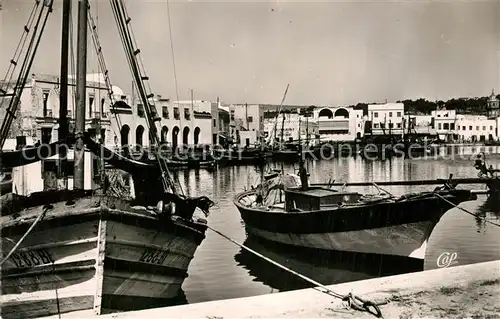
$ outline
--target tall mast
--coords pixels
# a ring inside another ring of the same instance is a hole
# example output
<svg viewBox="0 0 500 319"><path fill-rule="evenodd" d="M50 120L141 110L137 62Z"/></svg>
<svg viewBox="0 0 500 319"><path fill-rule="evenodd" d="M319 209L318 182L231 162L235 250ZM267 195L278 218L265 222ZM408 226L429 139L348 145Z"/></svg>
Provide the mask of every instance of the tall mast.
<svg viewBox="0 0 500 319"><path fill-rule="evenodd" d="M61 48L60 82L60 98L59 121L59 141L64 143L63 147L60 150L60 156L59 175L64 181L64 188L67 188L67 171L66 173L67 154L66 150L68 131L68 122L67 118L68 104L68 63L69 41L69 19L71 11L71 0L63 0L62 25Z"/></svg>
<svg viewBox="0 0 500 319"><path fill-rule="evenodd" d="M283 139L284 137L284 130L285 116L283 112L284 111L281 111L282 119L281 128L280 141L283 145L284 141Z"/></svg>
<svg viewBox="0 0 500 319"><path fill-rule="evenodd" d="M190 90L191 100L191 109L193 113L194 111L194 94L193 89Z"/></svg>
<svg viewBox="0 0 500 319"><path fill-rule="evenodd" d="M302 146L300 134L301 126L301 120L299 116L299 138L298 143L299 153L298 151L299 159L299 175L301 182L301 189L305 191L306 189L307 191L309 186L308 184L308 180L307 173L303 159Z"/></svg>
<svg viewBox="0 0 500 319"><path fill-rule="evenodd" d="M248 115L248 106L246 102L245 105L245 120L247 132L249 130Z"/></svg>
<svg viewBox="0 0 500 319"><path fill-rule="evenodd" d="M272 144L274 147L275 141L275 140L277 133L277 125L280 112L281 114L281 109L283 104L286 97L287 92L289 87L289 84L287 84L287 86L285 90L284 94L279 107L278 108L278 112L276 116L274 128L273 133L273 137Z"/></svg>
<svg viewBox="0 0 500 319"><path fill-rule="evenodd" d="M87 16L88 0L78 0L78 23L77 46L77 70L76 81L77 102L75 116L75 133L76 139L74 161L74 189L84 189L84 144L83 135L85 131L86 88L87 48Z"/></svg>

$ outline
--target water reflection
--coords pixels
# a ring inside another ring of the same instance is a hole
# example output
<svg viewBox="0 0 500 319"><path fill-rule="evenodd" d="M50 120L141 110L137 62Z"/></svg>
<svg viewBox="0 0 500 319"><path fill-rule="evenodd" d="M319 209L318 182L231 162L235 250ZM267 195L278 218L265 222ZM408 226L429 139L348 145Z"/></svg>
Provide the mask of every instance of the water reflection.
<svg viewBox="0 0 500 319"><path fill-rule="evenodd" d="M206 238L197 250L189 268L189 276L182 285L190 303L264 294L273 291L309 287L309 284L256 257L240 251L239 247L208 230ZM452 172L455 178L476 176L477 172L469 159L443 160L393 158L385 161L368 161L360 157L306 162L311 182L325 183L334 178L337 182L360 181L417 180L424 179L446 178ZM242 244L247 237L239 213L232 201L235 194L242 191L260 177L260 169L253 166L228 167L182 171L173 171L186 191L189 183L191 196L207 196L217 202L209 217L210 225ZM298 254L294 251L282 252L265 243L254 249L324 284L348 281L421 270L423 264L405 266L401 259L373 257L359 254L347 254L330 256L305 254ZM436 261L441 254L448 252L458 252L457 265L500 259L500 243L499 228L489 224L484 224L459 209L452 209L443 216L434 230L428 243L425 269L437 268ZM481 197L477 200L460 204L471 212L483 214L487 218L499 218L500 199ZM395 195L426 190L432 190L435 186L387 186L383 188ZM486 162L500 168L500 155L487 155ZM377 191L371 187L353 187L352 190L372 192ZM293 172L297 165L284 164L284 172ZM251 238L247 245L254 245ZM473 189L481 188L474 184Z"/></svg>
<svg viewBox="0 0 500 319"><path fill-rule="evenodd" d="M248 247L281 264L318 282L327 285L411 272L423 271L423 260L394 256L384 256L373 254L368 254L314 250L310 249L306 250L296 247L292 248L249 235L243 244ZM279 291L285 291L297 289L310 288L311 284L255 255L242 248L234 257L238 265L248 270L249 275L254 277L253 281L257 281Z"/></svg>
<svg viewBox="0 0 500 319"><path fill-rule="evenodd" d="M480 233L486 231L487 226L494 227L498 227L494 225L488 225L487 221L491 221L500 224L500 196L496 195L488 197L486 201L481 205L477 209L475 213L477 217L474 217L477 228L477 232Z"/></svg>

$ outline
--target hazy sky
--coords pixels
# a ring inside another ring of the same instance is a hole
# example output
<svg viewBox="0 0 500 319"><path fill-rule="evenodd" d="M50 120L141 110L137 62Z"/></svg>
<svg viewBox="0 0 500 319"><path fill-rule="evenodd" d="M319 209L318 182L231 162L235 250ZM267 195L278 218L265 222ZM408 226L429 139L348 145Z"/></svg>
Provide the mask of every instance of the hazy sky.
<svg viewBox="0 0 500 319"><path fill-rule="evenodd" d="M172 30L180 99L189 99L189 88L194 89L195 99L215 100L217 96L227 103L279 103L288 82L290 86L286 101L290 104L345 104L424 97L432 100L463 96L485 96L493 89L500 92L500 1L271 1L171 1L170 6ZM132 19L132 24L154 92L176 100L166 0L127 0L127 7ZM130 93L131 79L108 0L91 0L92 11L98 22L103 49L113 83ZM4 74L35 0L3 0L0 36L0 77ZM34 72L57 74L59 69L61 2L55 0L55 9L50 19L35 62ZM95 52L91 47L88 72L97 71ZM75 23L77 1L74 0L74 17Z"/></svg>

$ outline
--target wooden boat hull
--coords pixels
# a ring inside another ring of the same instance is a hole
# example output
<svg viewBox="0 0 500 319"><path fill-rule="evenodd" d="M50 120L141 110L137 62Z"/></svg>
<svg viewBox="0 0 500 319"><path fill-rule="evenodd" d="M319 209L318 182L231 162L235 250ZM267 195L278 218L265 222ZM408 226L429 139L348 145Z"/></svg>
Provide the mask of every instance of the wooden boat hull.
<svg viewBox="0 0 500 319"><path fill-rule="evenodd" d="M2 318L37 317L82 310L92 309L97 314L175 304L181 293L181 285L186 277L189 264L198 246L203 239L206 225L180 221L162 222L142 209L135 209L118 199L91 196L76 200L75 205L69 206L62 202L56 202L16 251L2 266L2 290L1 303ZM42 210L41 206L25 209L18 218L1 217L3 255L10 251Z"/></svg>
<svg viewBox="0 0 500 319"><path fill-rule="evenodd" d="M317 249L402 256L423 259L425 255L425 249L426 243L433 229L443 214L453 206L438 198L433 196L393 202L384 202L307 212L299 212L267 211L255 208L247 207L243 204L245 197L253 196L253 190L236 196L234 201L239 210L248 233L272 241L293 246ZM447 199L457 204L478 197L465 190L456 190L453 195L444 195Z"/></svg>

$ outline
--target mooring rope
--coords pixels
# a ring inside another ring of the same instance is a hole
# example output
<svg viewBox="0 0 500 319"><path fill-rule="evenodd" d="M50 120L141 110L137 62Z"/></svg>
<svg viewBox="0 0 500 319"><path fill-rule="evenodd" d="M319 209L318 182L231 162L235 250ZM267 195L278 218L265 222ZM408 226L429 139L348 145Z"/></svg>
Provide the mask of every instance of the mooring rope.
<svg viewBox="0 0 500 319"><path fill-rule="evenodd" d="M489 220L471 212L466 209L459 206L448 200L442 196L437 193L434 193L435 196L439 198L448 203L456 208L457 208L468 214L469 214L477 218L479 218L483 220L487 223L489 223L495 226L500 227L500 224L490 221Z"/></svg>
<svg viewBox="0 0 500 319"><path fill-rule="evenodd" d="M348 306L356 310L368 312L372 314L378 318L382 318L382 313L377 304L371 301L367 301L360 298L350 293L348 295L344 295L337 293L333 291L329 288L322 284L291 269L271 259L236 241L228 236L217 230L208 225L207 224L207 228L208 228L224 238L253 254L292 274L297 276L306 281L314 285L317 290L340 299L345 302L347 302ZM317 287L324 289L322 290L317 289Z"/></svg>
<svg viewBox="0 0 500 319"><path fill-rule="evenodd" d="M48 206L44 206L44 208L40 214L37 217L30 227L15 245L9 252L0 262L0 266L8 260L11 256L18 248L25 239L34 228L42 219L45 216L46 212L52 208L52 205L46 205Z"/></svg>

